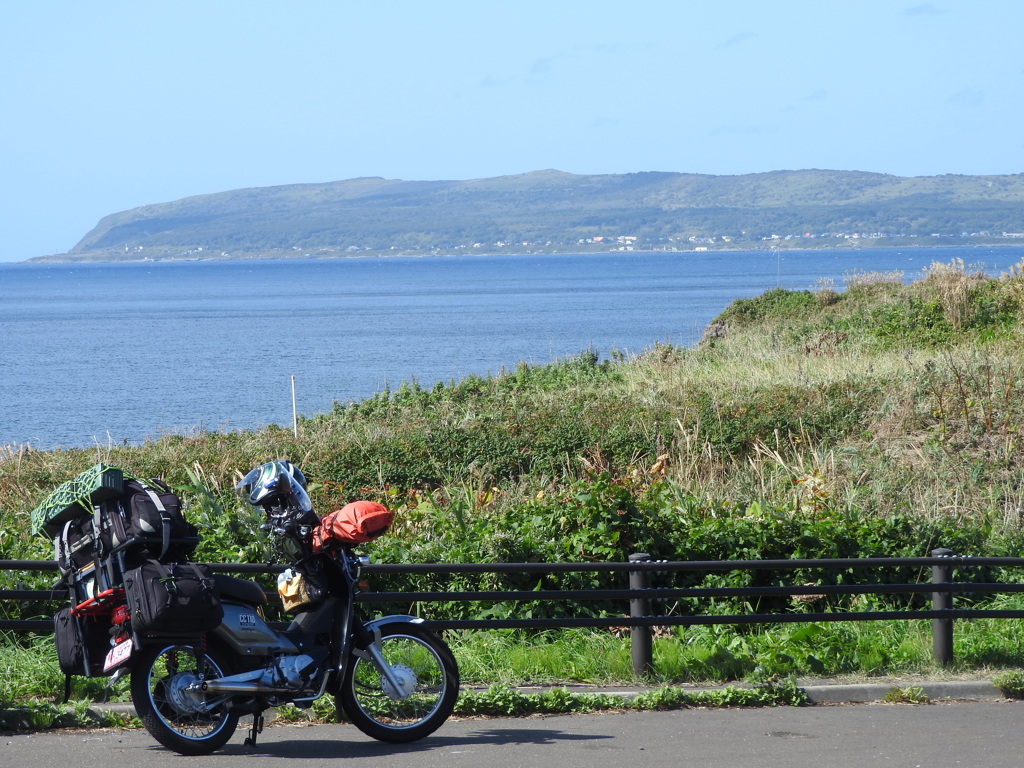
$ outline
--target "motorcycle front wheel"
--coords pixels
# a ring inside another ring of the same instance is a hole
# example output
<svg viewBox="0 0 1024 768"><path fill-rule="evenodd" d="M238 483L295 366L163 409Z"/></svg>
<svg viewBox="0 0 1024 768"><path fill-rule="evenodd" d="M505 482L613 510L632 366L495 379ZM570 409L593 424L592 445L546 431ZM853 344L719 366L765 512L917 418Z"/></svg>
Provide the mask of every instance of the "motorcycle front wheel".
<svg viewBox="0 0 1024 768"><path fill-rule="evenodd" d="M131 676L131 694L135 710L148 732L163 746L183 755L203 755L211 753L223 746L231 738L240 717L228 709L228 701L208 709L205 693L188 690L189 686L198 679L200 652L192 642L163 642L145 647L134 664ZM209 647L203 657L203 673L206 680L224 676L228 667L226 654Z"/></svg>
<svg viewBox="0 0 1024 768"><path fill-rule="evenodd" d="M369 737L389 743L406 743L422 739L437 730L452 714L459 692L459 675L456 661L447 645L434 634L413 624L387 624L381 628L380 650L385 661L391 668L399 684L398 690L382 676L370 659L360 656L350 656L342 685L336 701L352 723Z"/></svg>

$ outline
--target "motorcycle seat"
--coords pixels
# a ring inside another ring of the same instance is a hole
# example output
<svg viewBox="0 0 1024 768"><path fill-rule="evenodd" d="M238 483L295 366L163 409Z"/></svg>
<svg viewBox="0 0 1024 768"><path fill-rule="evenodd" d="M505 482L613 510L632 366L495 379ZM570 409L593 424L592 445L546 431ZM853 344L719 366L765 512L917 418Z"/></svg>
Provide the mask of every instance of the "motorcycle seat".
<svg viewBox="0 0 1024 768"><path fill-rule="evenodd" d="M237 578L226 574L216 573L214 577L221 599L235 600L254 605L268 605L268 598L262 587L254 581Z"/></svg>

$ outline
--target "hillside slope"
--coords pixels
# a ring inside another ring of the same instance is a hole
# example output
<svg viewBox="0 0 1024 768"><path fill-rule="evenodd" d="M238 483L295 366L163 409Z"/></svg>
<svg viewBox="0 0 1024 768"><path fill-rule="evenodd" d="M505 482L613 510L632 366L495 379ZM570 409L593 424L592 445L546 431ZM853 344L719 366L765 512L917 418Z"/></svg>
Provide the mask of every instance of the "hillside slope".
<svg viewBox="0 0 1024 768"><path fill-rule="evenodd" d="M651 172L614 175L576 175L548 169L519 175L460 181L409 181L374 178L236 190L144 206L104 217L66 256L74 258L168 258L187 252L236 257L288 253L317 256L366 251L394 252L474 250L489 252L509 244L553 251L590 245L594 239L636 238L628 243L639 248L691 247L690 238L725 238L733 242L758 242L773 235L881 234L890 236L1024 233L1024 174L1005 176L967 176L905 177L863 172L814 170L786 171L730 176Z"/></svg>

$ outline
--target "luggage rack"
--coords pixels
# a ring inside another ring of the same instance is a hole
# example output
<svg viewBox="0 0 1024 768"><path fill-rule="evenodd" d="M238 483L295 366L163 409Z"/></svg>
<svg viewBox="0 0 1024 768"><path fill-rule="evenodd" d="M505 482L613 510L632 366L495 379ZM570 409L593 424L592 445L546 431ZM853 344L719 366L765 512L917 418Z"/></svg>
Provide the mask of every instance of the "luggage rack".
<svg viewBox="0 0 1024 768"><path fill-rule="evenodd" d="M146 537L136 537L124 542L116 547L106 556L94 561L75 572L71 579L71 587L74 593L72 613L79 616L96 616L110 613L126 598L123 583L124 575L133 563L126 563L126 555L136 555L148 545L161 543L160 538ZM171 539L170 544L198 545L198 537Z"/></svg>
<svg viewBox="0 0 1024 768"><path fill-rule="evenodd" d="M125 597L125 589L119 586L104 591L97 595L89 598L73 607L72 614L79 616L92 616L103 615L111 612L120 604L124 603Z"/></svg>

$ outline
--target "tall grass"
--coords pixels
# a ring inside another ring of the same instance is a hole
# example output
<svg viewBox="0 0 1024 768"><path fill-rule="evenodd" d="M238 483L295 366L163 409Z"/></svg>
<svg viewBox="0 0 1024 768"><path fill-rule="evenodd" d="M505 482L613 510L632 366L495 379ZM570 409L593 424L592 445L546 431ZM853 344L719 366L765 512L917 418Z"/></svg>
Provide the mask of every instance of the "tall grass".
<svg viewBox="0 0 1024 768"><path fill-rule="evenodd" d="M424 388L412 381L363 401L336 405L332 412L300 420L297 439L289 429L165 436L138 446L98 445L88 449L40 451L26 444L0 447L0 558L50 558L50 543L28 534L29 511L52 489L98 460L169 480L182 494L205 538L197 555L210 561L259 561L267 556L256 519L235 500L232 488L241 473L271 458L297 462L312 481L311 497L322 512L359 497L380 498L399 514L393 534L375 546L380 560L423 561L620 560L638 547L668 559L791 556L922 555L941 543L969 554L1019 554L1023 540L1024 473L1018 424L1024 423L1024 354L1020 345L1024 276L1020 268L992 278L955 262L931 266L913 283L892 274L849 274L844 290L774 291L732 303L713 324L716 332L692 349L657 344L635 356L586 350L575 358ZM680 679L714 659L742 656L738 639L705 644L689 631L684 644L696 654L666 663ZM497 640L488 648L473 640L483 671L520 654ZM491 615L544 608L480 605L435 609ZM42 586L49 577L29 572L0 575L4 585ZM889 650L864 670L909 663L914 654ZM559 663L518 673L543 678L582 654L571 650ZM6 615L37 615L42 606L0 605ZM575 576L545 586L595 586L594 577ZM393 588L431 587L422 581L394 582ZM457 580L433 584L438 588L470 586ZM898 649L915 643L892 634ZM604 658L613 652L589 650L590 657ZM482 588L509 585L495 578Z"/></svg>
<svg viewBox="0 0 1024 768"><path fill-rule="evenodd" d="M628 389L669 405L677 416L670 476L682 485L708 497L752 496L780 504L791 491L784 482L807 476L839 506L853 505L884 514L901 511L1014 524L1020 498L1018 428L1024 401L1020 396L1024 365L1019 343L1021 277L1016 271L997 279L967 272L961 263L930 266L921 280L906 287L889 276L859 276L848 283L846 293L820 303L812 295L777 291L732 305L718 320L730 330L701 349L683 351L669 361L638 360L625 368Z"/></svg>

